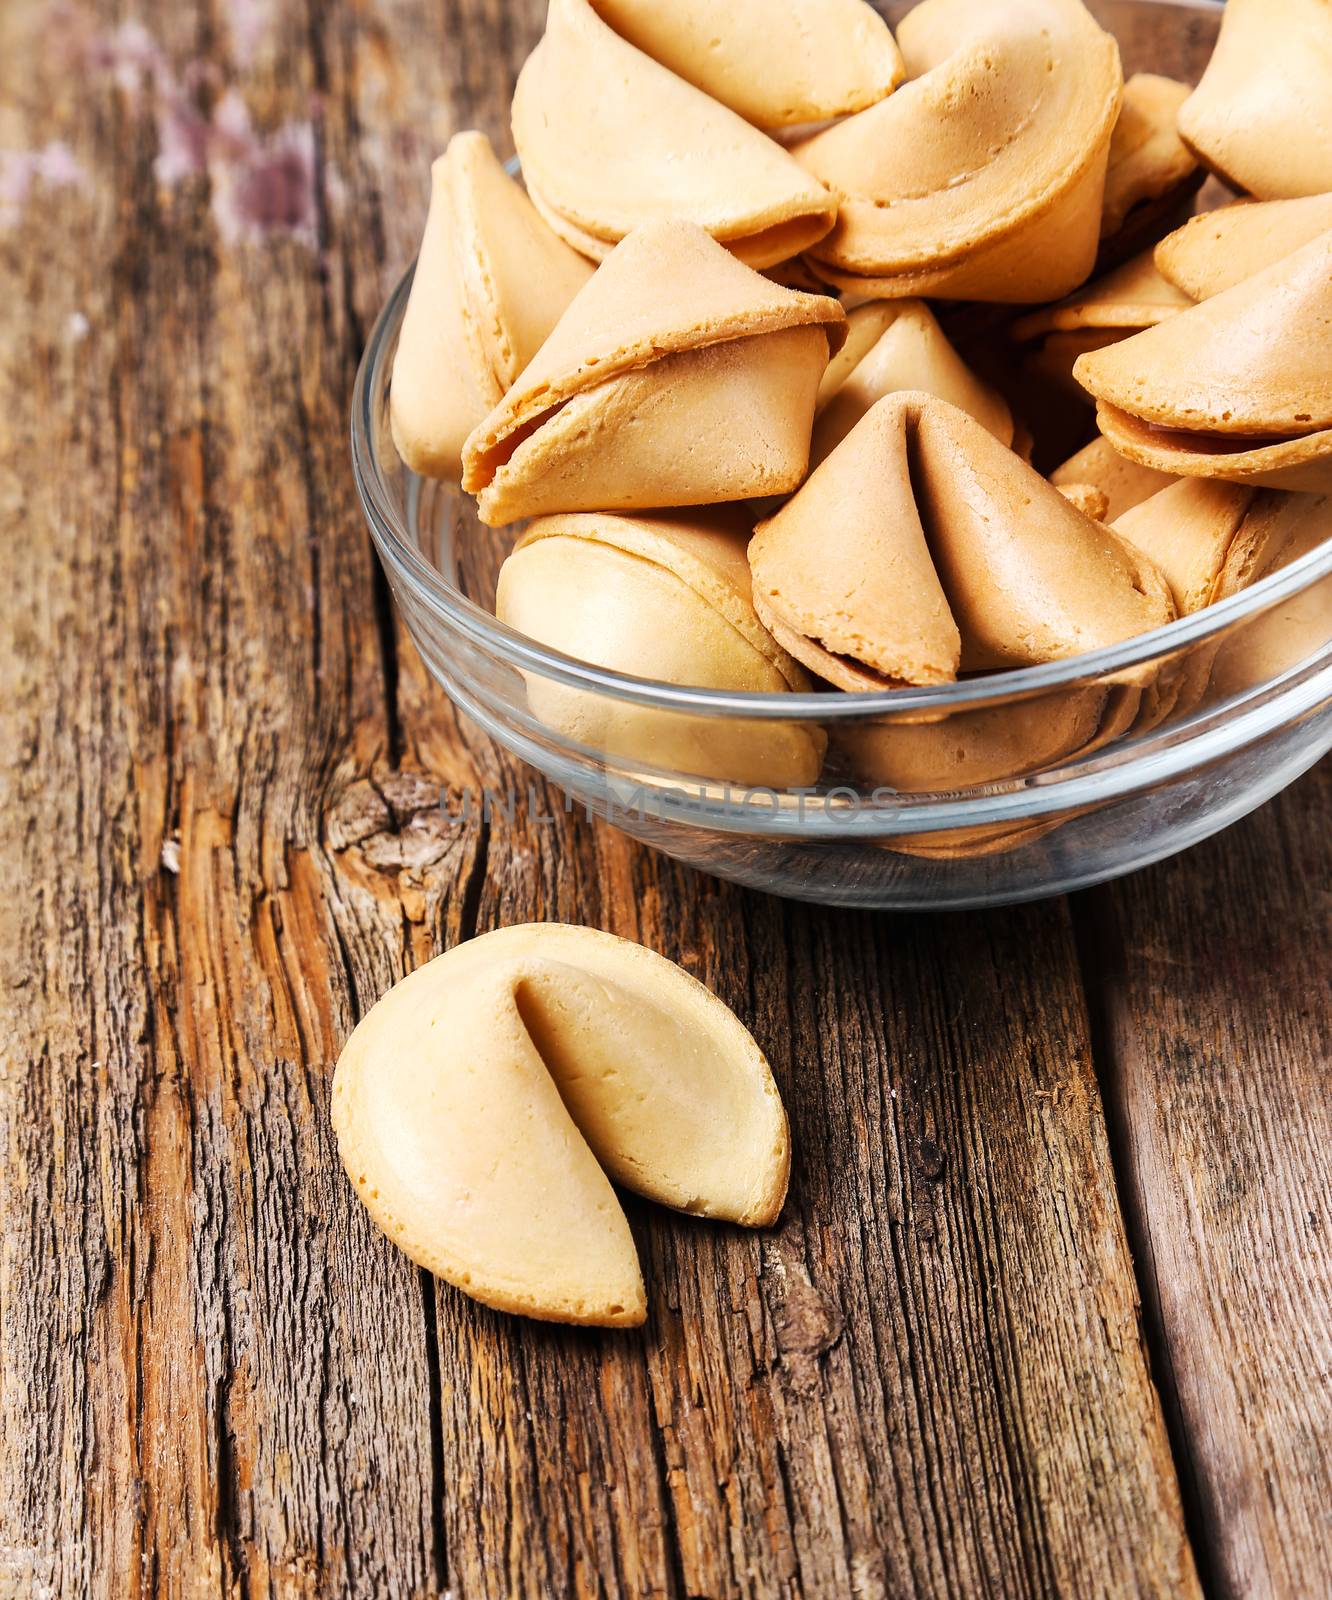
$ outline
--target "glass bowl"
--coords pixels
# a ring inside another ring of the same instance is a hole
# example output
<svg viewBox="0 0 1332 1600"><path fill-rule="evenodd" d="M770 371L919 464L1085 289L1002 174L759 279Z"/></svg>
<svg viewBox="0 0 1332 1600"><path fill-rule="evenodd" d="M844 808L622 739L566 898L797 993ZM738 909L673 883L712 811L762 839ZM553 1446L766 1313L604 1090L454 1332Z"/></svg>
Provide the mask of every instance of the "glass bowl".
<svg viewBox="0 0 1332 1600"><path fill-rule="evenodd" d="M652 846L705 871L778 894L838 905L899 909L962 908L1037 899L1121 875L1203 840L1271 798L1332 748L1332 542L1318 547L1228 601L1118 646L1060 662L927 689L797 694L720 693L628 677L557 654L501 624L492 613L496 572L522 527L491 531L477 522L470 499L452 486L416 477L398 460L387 425L388 380L411 275L397 285L375 325L353 389L351 455L360 501L398 608L427 667L458 707L578 804ZM1220 7L1174 0L1107 0L1091 7L1120 40L1126 71L1153 70L1196 82L1212 50ZM764 760L767 751L827 751L818 781L792 788L802 762ZM476 797L507 813L522 796ZM1027 775L996 780L995 772L1013 771L1015 748Z"/></svg>

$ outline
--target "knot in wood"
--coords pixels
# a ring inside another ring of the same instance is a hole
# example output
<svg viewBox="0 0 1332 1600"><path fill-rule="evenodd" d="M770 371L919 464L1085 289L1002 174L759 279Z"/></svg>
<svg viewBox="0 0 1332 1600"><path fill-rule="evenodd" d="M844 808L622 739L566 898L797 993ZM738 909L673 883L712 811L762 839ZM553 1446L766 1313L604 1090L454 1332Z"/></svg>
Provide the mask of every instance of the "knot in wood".
<svg viewBox="0 0 1332 1600"><path fill-rule="evenodd" d="M795 1280L788 1280L787 1294L775 1314L775 1323L778 1345L784 1354L817 1357L829 1350L841 1336L844 1320L839 1307L829 1296L813 1285Z"/></svg>

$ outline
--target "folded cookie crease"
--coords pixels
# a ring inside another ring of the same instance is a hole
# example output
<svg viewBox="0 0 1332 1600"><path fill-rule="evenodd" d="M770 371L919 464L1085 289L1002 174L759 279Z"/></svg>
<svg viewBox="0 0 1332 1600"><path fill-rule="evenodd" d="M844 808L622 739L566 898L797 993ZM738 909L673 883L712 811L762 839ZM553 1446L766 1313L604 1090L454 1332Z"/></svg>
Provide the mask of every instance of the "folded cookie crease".
<svg viewBox="0 0 1332 1600"><path fill-rule="evenodd" d="M832 346L842 339L845 315L834 299L784 289L741 264L701 229L688 223L655 223L638 229L604 262L502 400L466 441L462 485L477 496L481 520L495 526L522 517L582 510L629 510L725 502L791 491L805 474L816 395Z"/></svg>
<svg viewBox="0 0 1332 1600"><path fill-rule="evenodd" d="M1208 167L1234 188L1265 200L1332 192L1332 7L1324 0L1229 0L1223 13L1217 44L1201 83L1179 111L1179 133Z"/></svg>
<svg viewBox="0 0 1332 1600"><path fill-rule="evenodd" d="M495 610L500 620L549 647L608 670L665 683L733 692L783 693L812 687L804 671L767 631L754 610L746 551L750 527L738 518L677 512L666 515L631 517L601 513L554 516L535 520L500 569ZM821 729L803 724L730 718L722 720L650 707L530 674L527 681L528 703L539 720L584 746L633 766L721 781L780 789L808 785L818 778L825 742Z"/></svg>
<svg viewBox="0 0 1332 1600"><path fill-rule="evenodd" d="M1058 299L1087 278L1096 260L1112 132L1120 111L1122 76L1117 46L1078 0L1016 0L999 7L986 0L922 0L897 29L909 79L887 99L793 145L794 156L841 201L836 226L807 250L816 272L841 289L886 297L931 297L1021 303Z"/></svg>
<svg viewBox="0 0 1332 1600"><path fill-rule="evenodd" d="M1117 450L1143 465L1178 476L1212 477L1269 487L1319 492L1332 488L1332 235L1330 231L1282 260L1213 297L1122 342L1079 358L1074 376L1097 399L1099 428Z"/></svg>
<svg viewBox="0 0 1332 1600"><path fill-rule="evenodd" d="M405 464L422 475L459 479L462 444L530 360L592 272L591 265L559 239L542 220L519 185L505 173L485 136L475 132L458 133L433 165L430 207L392 369L389 414L394 443Z"/></svg>
<svg viewBox="0 0 1332 1600"><path fill-rule="evenodd" d="M602 260L621 239L644 223L666 219L699 224L751 266L766 267L787 259L821 238L835 221L836 201L784 148L734 112L619 36L586 0L551 0L545 33L520 73L512 104L512 128L526 184L535 204L559 235L588 257Z"/></svg>
<svg viewBox="0 0 1332 1600"><path fill-rule="evenodd" d="M838 687L854 690L951 682L961 673L1038 664L1115 644L1169 621L1176 614L1163 578L1110 530L1088 517L962 410L926 394L891 395L874 406L778 514L758 527L749 550L756 610L780 644L814 673Z"/></svg>
<svg viewBox="0 0 1332 1600"><path fill-rule="evenodd" d="M646 1298L634 1243L610 1180L677 1209L752 1226L771 1223L783 1204L789 1170L788 1122L768 1065L750 1034L723 1003L675 964L635 944L595 930L554 924L507 927L457 947L401 980L364 1018L343 1050L333 1079L332 1114L341 1160L372 1217L411 1259L491 1307L551 1320L620 1326L643 1322Z"/></svg>
<svg viewBox="0 0 1332 1600"><path fill-rule="evenodd" d="M886 22L863 0L729 0L721 6L714 0L593 0L594 9L620 36L689 83L759 127L781 127L827 120L862 110L890 94L904 76L902 60Z"/></svg>

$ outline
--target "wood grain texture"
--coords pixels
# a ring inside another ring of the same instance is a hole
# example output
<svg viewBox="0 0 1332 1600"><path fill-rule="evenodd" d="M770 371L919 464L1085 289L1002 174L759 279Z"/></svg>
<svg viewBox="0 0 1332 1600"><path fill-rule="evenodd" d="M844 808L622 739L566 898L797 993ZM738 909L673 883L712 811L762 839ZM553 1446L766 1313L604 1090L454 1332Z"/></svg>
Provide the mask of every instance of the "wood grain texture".
<svg viewBox="0 0 1332 1600"><path fill-rule="evenodd" d="M0 1596L728 1596L1189 1595L1199 1592L1161 1410L1151 1380L1092 1058L1072 923L1064 906L930 922L861 918L783 905L699 878L534 795L557 818L450 822L437 801L519 776L432 688L393 620L354 503L345 450L346 402L363 335L421 226L428 160L453 128L475 123L502 137L513 73L540 28L538 0L297 4L65 6L15 0L0 8L0 147L43 155L22 184L10 163L0 228L0 509L14 555L0 600L5 768L0 824L0 1212ZM570 1333L493 1316L412 1268L369 1225L339 1171L326 1117L330 1067L355 1018L405 970L475 931L534 916L585 921L645 940L717 988L769 1049L792 1115L798 1159L782 1226L755 1236L632 1206L652 1296L647 1328L628 1336ZM1235 1369L1239 1402L1258 1404L1254 1368Z"/></svg>
<svg viewBox="0 0 1332 1600"><path fill-rule="evenodd" d="M1332 1008L1332 771L1324 767L1247 824L1178 860L1084 898L1090 970L1095 974L1111 1110L1124 1152L1125 1195L1153 1318L1159 1325L1165 1377L1214 1595L1240 1598L1332 1593Z"/></svg>
<svg viewBox="0 0 1332 1600"><path fill-rule="evenodd" d="M495 1526L523 1506L495 1592L726 1595L1194 1593L1168 1452L1146 1371L1064 919L1059 910L916 926L779 905L704 881L599 833L591 876L573 909L680 960L756 1024L791 1111L797 1161L783 1226L762 1238L702 1227L638 1207L633 1212L651 1282L651 1318L642 1336L590 1340L507 1323L444 1292L439 1302L445 1396L445 1482L490 1486L481 1517L469 1495L449 1502L450 1573L464 1594L485 1593ZM548 876L530 861L530 838L493 828L478 925L564 914L570 841L552 841ZM508 1377L500 1389L448 1382L486 1349ZM1033 958L1018 971L1008 953L1023 945Z"/></svg>

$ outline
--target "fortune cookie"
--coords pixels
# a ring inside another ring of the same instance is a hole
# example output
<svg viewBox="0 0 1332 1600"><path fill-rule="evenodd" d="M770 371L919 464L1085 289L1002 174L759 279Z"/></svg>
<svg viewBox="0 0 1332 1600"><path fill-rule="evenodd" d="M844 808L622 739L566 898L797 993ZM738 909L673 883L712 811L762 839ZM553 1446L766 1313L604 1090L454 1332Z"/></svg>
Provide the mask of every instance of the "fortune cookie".
<svg viewBox="0 0 1332 1600"><path fill-rule="evenodd" d="M1287 200L1236 203L1198 216L1157 243L1154 260L1160 273L1196 302L1213 297L1290 255L1332 228L1332 193Z"/></svg>
<svg viewBox="0 0 1332 1600"><path fill-rule="evenodd" d="M1172 476L1140 465L1119 454L1104 436L1098 436L1094 441L1075 454L1051 474L1051 482L1067 494L1070 487L1090 487L1100 491L1106 502L1105 510L1097 519L1112 523L1124 513L1177 480Z"/></svg>
<svg viewBox="0 0 1332 1600"><path fill-rule="evenodd" d="M1030 699L964 709L934 723L851 724L837 733L839 752L860 781L909 793L958 791L1030 775L1097 748L1129 727L1138 701L1138 690L1098 685L1057 691Z"/></svg>
<svg viewBox="0 0 1332 1600"><path fill-rule="evenodd" d="M1120 517L1114 529L1154 562L1169 583L1180 615L1185 617L1234 596L1267 574L1288 546L1295 531L1305 525L1308 506L1320 503L1314 497L1253 488L1220 480L1183 478ZM1169 708L1177 717L1197 705L1206 689L1220 643L1213 638L1193 647L1163 669L1160 685L1172 684L1175 690ZM1323 517L1324 531L1332 536L1332 518Z"/></svg>
<svg viewBox="0 0 1332 1600"><path fill-rule="evenodd" d="M822 460L878 400L891 393L910 390L932 394L965 410L1007 446L1013 443L1014 423L1007 402L970 370L943 333L929 308L919 300L871 301L848 313L846 341L829 364L818 392L818 408L810 456L812 465Z"/></svg>
<svg viewBox="0 0 1332 1600"><path fill-rule="evenodd" d="M464 449L463 486L478 497L479 516L487 525L562 511L636 509L716 503L791 491L805 474L816 395L833 340L840 342L845 315L834 299L784 289L746 267L695 225L677 222L646 224L627 238L600 267L494 411L474 430Z"/></svg>
<svg viewBox="0 0 1332 1600"><path fill-rule="evenodd" d="M1115 522L1115 530L1151 559L1169 583L1179 615L1188 616L1245 587L1254 569L1257 525L1250 525L1249 513L1260 491L1222 480L1181 479L1124 514ZM1267 492L1274 500L1278 492Z"/></svg>
<svg viewBox="0 0 1332 1600"><path fill-rule="evenodd" d="M1146 202L1166 200L1177 195L1192 183L1199 171L1197 159L1180 137L1176 126L1179 109L1190 93L1189 86L1158 74L1139 73L1129 78L1124 87L1123 102L1111 141L1100 232L1104 239L1119 233L1134 210Z"/></svg>
<svg viewBox="0 0 1332 1600"><path fill-rule="evenodd" d="M1088 278L1096 259L1111 137L1120 108L1122 77L1117 46L1077 0L923 0L902 22L897 33L909 80L889 98L792 146L796 159L841 199L836 227L807 251L818 273L841 289L888 297L931 297L1024 303L1058 299Z"/></svg>
<svg viewBox="0 0 1332 1600"><path fill-rule="evenodd" d="M1230 0L1223 13L1217 46L1199 86L1179 111L1179 132L1204 163L1234 188L1266 200L1332 192L1332 7L1327 0Z"/></svg>
<svg viewBox="0 0 1332 1600"><path fill-rule="evenodd" d="M1322 577L1227 633L1217 652L1209 683L1210 698L1216 702L1265 686L1332 647L1332 577ZM1332 540L1332 496L1287 495L1272 513L1284 537L1272 536L1267 543L1273 558L1255 573L1252 582L1273 575Z"/></svg>
<svg viewBox="0 0 1332 1600"><path fill-rule="evenodd" d="M1192 299L1160 274L1149 251L1136 257L1055 304L1027 314L1013 323L1012 334L1022 341L1052 332L1067 332L1089 329L1117 333L1134 332L1157 324L1192 306Z"/></svg>
<svg viewBox="0 0 1332 1600"><path fill-rule="evenodd" d="M951 793L1023 779L1091 756L1131 729L1144 696L1138 688L1116 684L1059 689L1031 699L1002 702L956 711L940 722L913 724L853 724L838 736L838 757L862 783L909 793ZM1080 812L1066 813L1032 822L992 824L892 836L881 841L882 847L898 854L944 860L979 858L1012 851L1055 830Z"/></svg>
<svg viewBox="0 0 1332 1600"><path fill-rule="evenodd" d="M592 271L588 263L551 232L520 187L504 171L483 134L468 132L456 135L433 166L430 208L393 366L389 410L393 442L406 465L424 476L458 479L462 444L534 355Z"/></svg>
<svg viewBox="0 0 1332 1600"><path fill-rule="evenodd" d="M1114 644L1170 621L1175 612L1163 579L1111 531L1090 519L966 413L929 395L892 395L874 406L778 514L758 527L749 550L756 610L779 643L814 672L840 688L857 689L948 683L964 672L1037 664Z"/></svg>
<svg viewBox="0 0 1332 1600"><path fill-rule="evenodd" d="M1253 485L1317 492L1332 488L1332 235L1331 231L1277 263L1208 300L1118 344L1082 357L1074 368L1077 379L1097 399L1099 428L1117 449L1139 463L1176 475L1224 478Z"/></svg>
<svg viewBox="0 0 1332 1600"><path fill-rule="evenodd" d="M1081 394L1073 376L1074 365L1081 356L1120 341L1138 331L1165 320L1194 304L1190 298L1160 275L1149 251L1127 262L1061 301L1020 318L1011 327L1012 336L1021 341L1041 341L1028 358L1028 365L1060 388Z"/></svg>
<svg viewBox="0 0 1332 1600"><path fill-rule="evenodd" d="M1109 498L1105 491L1093 484L1069 481L1054 485L1066 499L1085 515L1096 521L1105 521L1109 508Z"/></svg>
<svg viewBox="0 0 1332 1600"><path fill-rule="evenodd" d="M752 123L768 128L822 121L864 109L888 95L902 79L904 67L888 26L864 0L728 0L720 5L714 0L592 0L596 12L621 36L656 61Z"/></svg>
<svg viewBox="0 0 1332 1600"><path fill-rule="evenodd" d="M723 1003L675 964L635 944L595 930L554 923L504 928L450 950L400 981L361 1021L342 1052L333 1079L332 1118L342 1161L371 1217L412 1260L495 1309L570 1323L634 1326L646 1318L644 1288L632 1236L608 1177L653 1200L693 1213L761 1227L781 1209L789 1172L788 1123L767 1063L749 1033Z"/></svg>
<svg viewBox="0 0 1332 1600"><path fill-rule="evenodd" d="M811 687L802 669L771 637L754 612L746 557L747 526L710 517L630 517L586 513L535 520L504 564L498 580L496 610L500 620L552 648L599 667L661 682L727 691L788 692ZM809 785L818 777L825 745L821 730L794 723L707 717L653 708L532 675L528 676L528 701L539 720L595 751L692 777L779 789Z"/></svg>
<svg viewBox="0 0 1332 1600"><path fill-rule="evenodd" d="M617 242L643 223L665 219L691 222L705 229L753 267L767 267L794 255L823 236L836 218L836 200L780 146L735 113L620 37L585 0L550 0L546 32L520 73L512 104L512 126L526 185L535 205L564 239L592 259L604 259Z"/></svg>

